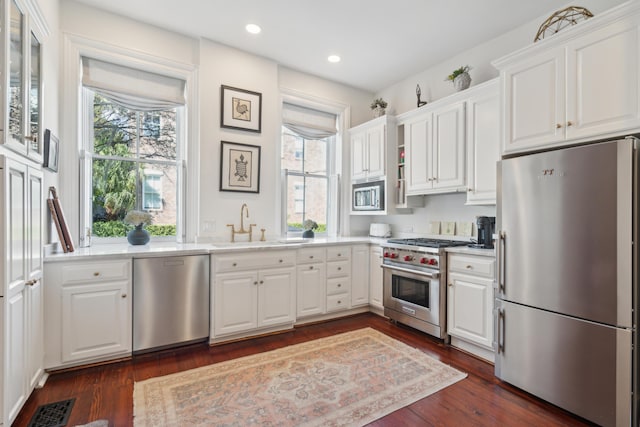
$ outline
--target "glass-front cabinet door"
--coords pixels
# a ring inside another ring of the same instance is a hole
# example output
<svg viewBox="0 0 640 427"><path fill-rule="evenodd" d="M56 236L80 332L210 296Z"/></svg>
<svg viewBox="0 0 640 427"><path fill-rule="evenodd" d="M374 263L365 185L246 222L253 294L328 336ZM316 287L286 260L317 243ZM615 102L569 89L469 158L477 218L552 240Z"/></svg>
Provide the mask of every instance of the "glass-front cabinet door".
<svg viewBox="0 0 640 427"><path fill-rule="evenodd" d="M41 123L42 117L41 111L42 85L42 52L40 40L37 34L31 26L29 17L26 13L21 0L6 0L3 6L5 21L3 26L8 29L4 34L5 57L5 97L6 114L4 114L5 126L1 142L10 148L39 162L42 161L43 147Z"/></svg>

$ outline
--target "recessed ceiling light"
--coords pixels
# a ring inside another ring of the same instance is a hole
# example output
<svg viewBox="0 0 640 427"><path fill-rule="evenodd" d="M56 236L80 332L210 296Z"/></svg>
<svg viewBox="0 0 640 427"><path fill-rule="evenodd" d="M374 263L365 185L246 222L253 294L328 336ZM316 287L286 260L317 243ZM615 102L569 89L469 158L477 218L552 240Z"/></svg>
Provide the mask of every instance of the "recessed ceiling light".
<svg viewBox="0 0 640 427"><path fill-rule="evenodd" d="M261 32L261 27L255 24L247 24L245 28L247 32L251 33L252 34L257 34Z"/></svg>
<svg viewBox="0 0 640 427"><path fill-rule="evenodd" d="M328 61L332 63L336 63L340 62L341 59L340 56L336 55L331 55L327 58L328 60Z"/></svg>

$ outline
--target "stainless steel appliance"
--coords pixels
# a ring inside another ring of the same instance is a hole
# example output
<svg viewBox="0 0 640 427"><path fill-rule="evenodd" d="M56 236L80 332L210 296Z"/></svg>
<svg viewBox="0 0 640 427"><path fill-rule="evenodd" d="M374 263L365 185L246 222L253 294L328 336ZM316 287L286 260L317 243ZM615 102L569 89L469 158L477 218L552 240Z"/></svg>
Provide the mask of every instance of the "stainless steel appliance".
<svg viewBox="0 0 640 427"><path fill-rule="evenodd" d="M352 189L352 211L383 211L385 208L384 180L380 181L353 184Z"/></svg>
<svg viewBox="0 0 640 427"><path fill-rule="evenodd" d="M567 410L603 426L638 426L638 420L638 234L638 142L634 137L621 140L585 145L501 160L499 168L498 228L499 232L497 296L495 314L495 373L497 377Z"/></svg>
<svg viewBox="0 0 640 427"><path fill-rule="evenodd" d="M446 339L446 255L444 249L449 246L458 246L465 245L469 242L416 238L414 239L389 239L383 247L383 295L384 315L394 320L443 339Z"/></svg>
<svg viewBox="0 0 640 427"><path fill-rule="evenodd" d="M204 255L134 259L133 266L133 352L141 352L204 340L209 336L209 256Z"/></svg>

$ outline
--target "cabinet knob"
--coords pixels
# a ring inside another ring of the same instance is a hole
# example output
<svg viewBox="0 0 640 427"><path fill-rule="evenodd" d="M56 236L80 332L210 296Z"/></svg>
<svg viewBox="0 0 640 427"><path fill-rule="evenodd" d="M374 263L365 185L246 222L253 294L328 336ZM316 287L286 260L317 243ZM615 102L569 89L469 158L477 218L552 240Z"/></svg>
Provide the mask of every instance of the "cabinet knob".
<svg viewBox="0 0 640 427"><path fill-rule="evenodd" d="M313 259L314 257L315 256L311 255L310 254L309 259Z"/></svg>
<svg viewBox="0 0 640 427"><path fill-rule="evenodd" d="M259 283L262 284L265 282L262 280L260 280Z"/></svg>
<svg viewBox="0 0 640 427"><path fill-rule="evenodd" d="M127 296L126 292L125 294L122 294L121 296L122 298L126 298Z"/></svg>
<svg viewBox="0 0 640 427"><path fill-rule="evenodd" d="M466 269L472 269L474 268L470 265L468 265L467 264Z"/></svg>
<svg viewBox="0 0 640 427"><path fill-rule="evenodd" d="M559 123L556 124L556 129L558 129L562 128L562 125Z"/></svg>
<svg viewBox="0 0 640 427"><path fill-rule="evenodd" d="M234 262L232 265L234 267L238 266L236 265L238 264Z"/></svg>
<svg viewBox="0 0 640 427"><path fill-rule="evenodd" d="M256 281L255 280L253 284L256 285L259 283Z"/></svg>
<svg viewBox="0 0 640 427"><path fill-rule="evenodd" d="M314 267L313 266L309 266L309 268L311 271Z"/></svg>
<svg viewBox="0 0 640 427"><path fill-rule="evenodd" d="M100 272L95 272L92 274L96 277L100 275Z"/></svg>
<svg viewBox="0 0 640 427"><path fill-rule="evenodd" d="M340 253L338 253L337 256L340 257L343 255Z"/></svg>
<svg viewBox="0 0 640 427"><path fill-rule="evenodd" d="M453 286L453 283L449 283L448 286L451 287Z"/></svg>
<svg viewBox="0 0 640 427"><path fill-rule="evenodd" d="M570 121L567 121L567 126L569 127L573 125L574 124Z"/></svg>
<svg viewBox="0 0 640 427"><path fill-rule="evenodd" d="M337 270L340 271L343 269L340 267L338 267Z"/></svg>
<svg viewBox="0 0 640 427"><path fill-rule="evenodd" d="M283 263L283 259L279 259L279 263Z"/></svg>
<svg viewBox="0 0 640 427"><path fill-rule="evenodd" d="M32 286L38 281L36 280L30 280L25 282L25 286Z"/></svg>
<svg viewBox="0 0 640 427"><path fill-rule="evenodd" d="M341 300L339 300L338 299L337 304L341 304Z"/></svg>

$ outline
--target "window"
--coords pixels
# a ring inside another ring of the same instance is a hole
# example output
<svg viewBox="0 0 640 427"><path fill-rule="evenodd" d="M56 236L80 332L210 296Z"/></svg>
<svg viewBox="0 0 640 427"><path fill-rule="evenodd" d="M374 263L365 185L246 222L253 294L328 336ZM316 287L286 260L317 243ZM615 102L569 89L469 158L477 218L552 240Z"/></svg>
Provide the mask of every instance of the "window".
<svg viewBox="0 0 640 427"><path fill-rule="evenodd" d="M182 176L181 166L181 149L183 138L179 130L183 128L184 100L177 96L171 101L161 89L170 89L171 84L176 84L176 95L185 89L172 79L138 70L131 74L128 68L91 59L83 58L84 158L85 193L89 202L85 205L83 215L85 225L96 238L124 238L130 227L121 222L128 211L143 210L152 214L153 224L146 227L156 241L161 235L175 240L184 226L181 222L183 218L180 193ZM114 88L113 81L123 85ZM163 99L154 99L157 94ZM152 86L145 89L147 82Z"/></svg>
<svg viewBox="0 0 640 427"><path fill-rule="evenodd" d="M156 170L144 170L143 197L143 201L142 205L144 210L151 210L158 211L162 209L162 179L163 173Z"/></svg>

